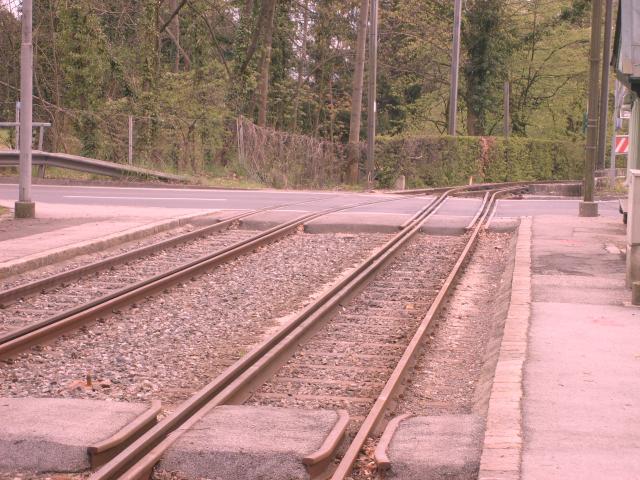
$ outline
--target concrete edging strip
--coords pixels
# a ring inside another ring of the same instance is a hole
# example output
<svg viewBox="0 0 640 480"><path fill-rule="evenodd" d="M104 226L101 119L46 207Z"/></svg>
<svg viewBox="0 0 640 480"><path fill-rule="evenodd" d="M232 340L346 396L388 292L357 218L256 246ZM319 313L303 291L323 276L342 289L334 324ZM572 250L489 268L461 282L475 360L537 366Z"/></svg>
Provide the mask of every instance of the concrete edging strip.
<svg viewBox="0 0 640 480"><path fill-rule="evenodd" d="M29 270L46 266L80 255L89 254L127 242L136 240L187 224L192 221L198 220L203 221L207 217L220 212L206 212L204 213L188 214L168 220L163 220L88 240L82 241L63 247L59 247L5 262L0 263L0 277L6 277L23 273ZM213 216L210 223L214 223L218 220Z"/></svg>
<svg viewBox="0 0 640 480"><path fill-rule="evenodd" d="M522 219L518 232L515 262L510 303L490 397L478 480L520 480L523 441L522 422L523 372L526 355L531 306L531 255L532 219L528 217Z"/></svg>

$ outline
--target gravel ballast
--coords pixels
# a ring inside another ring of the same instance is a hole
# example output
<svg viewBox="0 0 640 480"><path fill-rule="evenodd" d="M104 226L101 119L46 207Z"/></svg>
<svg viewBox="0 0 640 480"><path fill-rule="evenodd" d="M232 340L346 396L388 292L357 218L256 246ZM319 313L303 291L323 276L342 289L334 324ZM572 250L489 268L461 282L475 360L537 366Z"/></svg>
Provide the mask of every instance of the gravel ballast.
<svg viewBox="0 0 640 480"><path fill-rule="evenodd" d="M95 253L78 255L70 259L30 270L24 273L8 276L0 281L0 292L29 282L31 282L42 279L52 275L71 270L75 268L87 265L103 259L124 253L193 231L201 227L189 224L186 224L182 226L145 237L137 240L124 243Z"/></svg>
<svg viewBox="0 0 640 480"><path fill-rule="evenodd" d="M424 316L454 264L466 241L465 237L430 236L419 233L410 243L366 288L337 314L304 345L298 349L290 360L250 398L248 404L306 408L346 409L352 418L365 416L406 347L419 322Z"/></svg>
<svg viewBox="0 0 640 480"><path fill-rule="evenodd" d="M236 243L254 236L260 232L228 229L182 244L100 271L49 289L43 293L20 300L0 310L0 334L22 327L115 292L125 287L162 273Z"/></svg>
<svg viewBox="0 0 640 480"><path fill-rule="evenodd" d="M145 300L104 320L63 337L48 345L34 348L15 359L0 363L0 396L18 396L92 398L132 401L160 399L166 408L181 401L208 382L262 339L278 322L278 318L303 307L309 300L309 296L337 278L340 274L365 258L374 248L390 237L386 235L309 234L297 233L248 255L221 266L194 280L172 288L165 294Z"/></svg>

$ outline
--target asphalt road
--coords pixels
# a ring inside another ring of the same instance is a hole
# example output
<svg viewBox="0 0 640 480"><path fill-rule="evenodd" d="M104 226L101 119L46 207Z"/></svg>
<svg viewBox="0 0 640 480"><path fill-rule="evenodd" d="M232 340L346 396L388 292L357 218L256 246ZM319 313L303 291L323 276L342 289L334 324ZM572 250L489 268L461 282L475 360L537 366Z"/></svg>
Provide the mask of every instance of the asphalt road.
<svg viewBox="0 0 640 480"><path fill-rule="evenodd" d="M33 201L59 205L114 207L118 206L164 208L234 210L250 210L281 205L283 209L306 211L316 211L335 206L341 206L369 202L379 202L355 208L351 212L365 212L387 214L412 214L430 201L432 197L401 197L385 194L372 194L341 192L284 191L268 190L253 191L245 190L226 190L82 186L33 185L32 195ZM578 208L578 199L525 199L516 200L500 200L496 215L500 217L528 216L549 214L556 215L576 215ZM450 198L437 213L441 215L466 216L473 215L479 204L476 199ZM17 184L0 184L0 204L11 207L17 198ZM618 201L600 202L600 215L618 216Z"/></svg>

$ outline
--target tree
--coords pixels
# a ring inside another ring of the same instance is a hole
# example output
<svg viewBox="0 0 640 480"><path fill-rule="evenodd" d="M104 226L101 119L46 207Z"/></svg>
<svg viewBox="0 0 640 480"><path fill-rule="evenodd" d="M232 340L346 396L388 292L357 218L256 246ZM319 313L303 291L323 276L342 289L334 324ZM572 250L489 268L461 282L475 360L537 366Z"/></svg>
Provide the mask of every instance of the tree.
<svg viewBox="0 0 640 480"><path fill-rule="evenodd" d="M351 183L357 183L359 174L359 166L360 150L359 146L361 123L363 86L365 55L365 48L367 33L367 25L369 13L369 0L362 0L359 13L354 68L354 73L352 83L351 108L351 112L349 134L348 157L349 169L349 179Z"/></svg>
<svg viewBox="0 0 640 480"><path fill-rule="evenodd" d="M269 77L271 62L274 18L276 7L276 0L265 0L264 5L264 9L266 14L264 36L264 43L260 71L260 76L258 90L259 101L258 106L258 126L266 126L266 122L268 101Z"/></svg>

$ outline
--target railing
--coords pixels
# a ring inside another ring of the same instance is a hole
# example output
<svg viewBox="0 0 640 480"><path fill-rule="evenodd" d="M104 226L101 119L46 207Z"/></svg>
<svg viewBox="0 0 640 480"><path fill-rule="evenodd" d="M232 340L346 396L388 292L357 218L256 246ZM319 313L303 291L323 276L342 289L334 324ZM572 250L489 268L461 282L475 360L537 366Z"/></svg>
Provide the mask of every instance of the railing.
<svg viewBox="0 0 640 480"><path fill-rule="evenodd" d="M53 153L34 150L32 154L32 161L34 166L52 166L113 177L130 177L134 176L152 178L156 178L163 181L184 182L192 181L188 177L161 172L138 167L62 153ZM19 152L16 150L0 150L0 167L17 167L19 163Z"/></svg>
<svg viewBox="0 0 640 480"><path fill-rule="evenodd" d="M32 122L32 128L39 128L38 145L38 150L42 150L44 138L44 128L51 127L51 123L45 122ZM19 137L19 129L20 125L19 122L0 122L0 128L15 128L16 132L16 139L20 138Z"/></svg>

